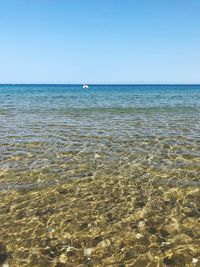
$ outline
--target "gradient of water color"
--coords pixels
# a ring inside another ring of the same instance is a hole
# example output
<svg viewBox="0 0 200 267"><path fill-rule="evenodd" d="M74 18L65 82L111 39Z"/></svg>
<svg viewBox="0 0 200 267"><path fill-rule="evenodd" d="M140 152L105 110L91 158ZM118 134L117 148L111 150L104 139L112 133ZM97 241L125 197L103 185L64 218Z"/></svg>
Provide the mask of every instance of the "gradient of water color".
<svg viewBox="0 0 200 267"><path fill-rule="evenodd" d="M193 261L200 260L198 243L200 225L198 220L200 208L199 204L200 142L200 85L91 85L88 90L84 90L81 85L0 85L0 92L0 221L1 225L0 236L1 251L0 256L0 264L4 259L13 266L109 266L143 266L150 263L156 266L166 266L170 264L174 266L193 266Z"/></svg>
<svg viewBox="0 0 200 267"><path fill-rule="evenodd" d="M31 174L35 172L42 173L56 173L56 180L64 180L69 177L85 175L89 172L93 172L96 165L93 155L100 154L99 160L103 168L110 168L118 162L122 164L137 163L146 165L151 168L156 167L162 169L169 165L170 169L182 166L186 172L189 167L194 167L199 156L200 108L200 86L184 85L179 86L157 85L146 85L142 86L134 85L127 86L123 85L114 86L110 85L90 86L90 90L83 90L81 85L0 85L0 168L4 178L1 178L1 189L21 182L25 186L37 182ZM26 179L20 176L27 172ZM43 177L44 183L47 178Z"/></svg>

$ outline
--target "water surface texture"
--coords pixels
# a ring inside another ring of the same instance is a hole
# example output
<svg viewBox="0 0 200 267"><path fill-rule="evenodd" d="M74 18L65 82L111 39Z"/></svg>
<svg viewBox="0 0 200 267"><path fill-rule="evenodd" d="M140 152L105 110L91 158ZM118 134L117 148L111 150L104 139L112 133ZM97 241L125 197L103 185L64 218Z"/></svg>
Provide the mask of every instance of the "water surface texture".
<svg viewBox="0 0 200 267"><path fill-rule="evenodd" d="M200 266L200 131L200 85L91 85L89 89L83 89L81 85L0 85L0 221L1 225L0 236L0 264L7 266L149 266Z"/></svg>

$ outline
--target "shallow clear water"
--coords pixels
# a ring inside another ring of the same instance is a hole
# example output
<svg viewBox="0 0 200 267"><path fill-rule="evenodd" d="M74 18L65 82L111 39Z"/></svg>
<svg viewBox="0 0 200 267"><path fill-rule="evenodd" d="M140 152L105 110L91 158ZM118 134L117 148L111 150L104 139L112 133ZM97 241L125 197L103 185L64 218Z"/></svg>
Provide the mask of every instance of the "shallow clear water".
<svg viewBox="0 0 200 267"><path fill-rule="evenodd" d="M2 231L1 236L1 242L7 244L7 248L9 261L15 257L15 266L50 266L56 262L62 262L63 250L54 257L43 255L40 250L36 264L29 252L13 256L13 251L23 251L23 246L29 246L33 248L45 248L46 244L42 244L42 240L35 242L35 233L23 238L23 229L15 229L16 222L22 221L19 212L25 212L24 221L29 220L48 206L52 209L51 199L60 187L79 186L79 180L83 187L79 187L80 195L76 192L67 194L66 199L57 200L55 217L47 218L47 223L53 228L54 222L59 229L65 229L64 221L73 207L75 200L81 206L82 201L86 204L85 196L90 193L94 196L94 203L102 199L102 215L100 209L95 210L100 216L109 212L103 209L111 205L113 210L113 203L122 198L115 208L121 213L124 209L125 218L129 216L130 195L135 193L145 199L143 204L137 204L137 200L132 212L136 217L133 221L138 223L143 219L143 215L137 215L139 211L148 210L149 206L153 209L149 196L158 194L160 202L166 192L170 193L172 187L176 192L177 196L191 194L190 190L199 190L200 155L200 86L196 85L100 85L91 85L88 90L83 89L81 85L0 85L0 184L2 208L13 206L16 213L11 210L1 213L1 223L7 231L13 231L14 235L8 236ZM84 262L86 256L76 256L68 261L74 266L87 266L91 261ZM94 260L91 266L107 266L106 254L102 252L98 259ZM110 266L132 260L130 259L116 260L118 256L114 256ZM128 188L132 188L126 192L126 205L120 209L123 202L123 192ZM124 236L119 227L108 238L114 237L119 229L122 240ZM63 233L59 233L55 238L63 243ZM121 194L117 195L113 183L119 186ZM180 266L190 266L192 259L187 260ZM66 200L73 205L65 212ZM115 223L120 223L122 228L122 216L115 219ZM58 227L57 218L61 215L62 226ZM169 256L163 255L164 261L161 265L168 261ZM26 242L31 239L33 243L22 245L21 241ZM37 233L38 237L45 233L44 229ZM107 195L103 196L103 188L107 188ZM83 250L92 245L81 245ZM156 214L160 216L162 212L158 208ZM29 228L36 231L34 227L39 228L38 224ZM109 224L109 219L106 226L101 226L103 231ZM138 260L134 253L132 261ZM109 194L114 190L114 195L110 198ZM72 227L70 231L74 234L76 230ZM198 191L195 201L195 206L199 195ZM87 184L88 179L92 179L92 183ZM80 228L76 233L82 234ZM133 187L129 187L129 183L133 183ZM115 249L109 257L116 253ZM19 243L14 237L18 236ZM186 234L185 229L180 232ZM68 246L71 244L68 237ZM158 258L163 260L159 253ZM81 212L81 207L76 213ZM77 224L81 225L81 219ZM24 207L21 203L26 203Z"/></svg>
<svg viewBox="0 0 200 267"><path fill-rule="evenodd" d="M107 86L91 86L89 90L83 90L81 85L68 85L0 85L0 169L3 176L0 180L0 188L22 182L24 186L37 182L34 177L30 177L33 172L44 173L57 173L56 180L63 180L78 175L85 175L89 172L93 172L96 164L94 157L95 153L100 154L101 168L111 167L119 162L123 164L137 162L141 164L142 162L150 167L156 166L162 169L169 165L176 168L182 163L186 169L196 164L199 158L200 128L200 86L185 85L181 86L135 86ZM5 177L6 173L14 173L10 178ZM27 172L26 177L19 177L23 172ZM45 183L47 177L42 174Z"/></svg>

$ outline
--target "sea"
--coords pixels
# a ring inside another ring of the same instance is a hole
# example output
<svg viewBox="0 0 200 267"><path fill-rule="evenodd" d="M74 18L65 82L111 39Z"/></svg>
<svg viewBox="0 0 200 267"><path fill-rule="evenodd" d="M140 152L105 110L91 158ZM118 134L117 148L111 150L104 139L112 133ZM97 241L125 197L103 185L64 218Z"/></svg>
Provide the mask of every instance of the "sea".
<svg viewBox="0 0 200 267"><path fill-rule="evenodd" d="M48 84L1 84L0 89L0 167L1 233L0 244L2 249L0 261L9 263L13 266L66 266L114 266L118 264L140 263L131 266L142 266L143 261L149 264L152 260L149 253L154 253L153 259L160 266L189 266L200 257L195 246L199 237L192 233L192 224L199 218L200 210L198 202L200 198L200 85L89 85L89 89L83 89L82 85ZM123 231L129 232L132 226L126 223L130 215L132 222L141 226L142 222L147 225L143 232L133 227L132 231L136 234L135 244L140 241L134 253L130 248L134 246ZM171 239L180 234L192 245L183 253L184 261L179 265L181 250L176 254L177 243ZM163 238L158 245L160 252L151 252L148 241L141 241L145 231L149 233L148 237ZM86 210L90 219L87 227L81 222L85 217L81 215L78 222L78 214ZM87 244L84 234L91 238L93 226L96 230L95 242ZM119 236L124 243L125 250L119 253L116 241ZM144 215L144 209L149 210L149 206L156 213ZM113 241L116 245L106 251L106 243L110 248ZM81 239L78 246L74 240L75 237ZM199 224L193 227L200 233ZM110 220L103 217L110 212ZM164 220L151 221L160 216ZM169 205L169 208L159 209L163 205ZM115 230L107 230L112 224ZM93 204L98 200L102 205ZM167 221L169 217L177 219ZM143 244L146 250L140 250ZM52 265L56 262L64 265ZM187 225L184 229L184 219ZM155 207L156 199L159 204ZM98 220L102 216L102 223ZM91 210L96 211L92 215ZM137 258L142 254L143 258ZM167 254L171 248L172 252Z"/></svg>

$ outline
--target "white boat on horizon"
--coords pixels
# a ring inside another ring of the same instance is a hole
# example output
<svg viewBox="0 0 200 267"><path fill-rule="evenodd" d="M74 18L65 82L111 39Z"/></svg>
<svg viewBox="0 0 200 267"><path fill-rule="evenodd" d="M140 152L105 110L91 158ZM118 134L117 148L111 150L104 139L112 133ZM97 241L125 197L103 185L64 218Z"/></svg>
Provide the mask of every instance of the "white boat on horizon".
<svg viewBox="0 0 200 267"><path fill-rule="evenodd" d="M90 87L86 84L84 84L83 87L83 89L88 89Z"/></svg>

